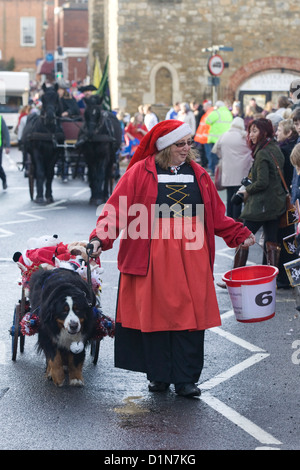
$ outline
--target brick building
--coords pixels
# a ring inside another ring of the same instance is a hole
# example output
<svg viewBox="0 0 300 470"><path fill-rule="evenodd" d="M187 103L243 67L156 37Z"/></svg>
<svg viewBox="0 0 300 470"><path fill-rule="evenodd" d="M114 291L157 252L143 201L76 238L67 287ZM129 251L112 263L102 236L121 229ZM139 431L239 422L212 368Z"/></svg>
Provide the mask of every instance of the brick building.
<svg viewBox="0 0 300 470"><path fill-rule="evenodd" d="M88 73L88 46L89 40L88 17L88 0L74 0L66 2L65 0L44 0L44 14L47 27L45 33L45 52L44 57L53 57L53 62L50 60L45 60L41 66L39 71L50 78L49 71L53 71L56 79L64 78L69 81L80 81L85 79Z"/></svg>
<svg viewBox="0 0 300 470"><path fill-rule="evenodd" d="M43 2L39 0L0 0L0 19L1 23L0 34L0 42L1 60L4 68L12 60L15 65L15 71L28 71L32 79L35 79L36 67L36 60L43 57L44 42L43 37L43 22L44 18L43 11Z"/></svg>
<svg viewBox="0 0 300 470"><path fill-rule="evenodd" d="M13 61L15 71L28 71L32 80L36 79L36 75L40 74L49 79L53 78L53 73L57 62L62 63L64 78L68 80L84 80L88 73L88 59L89 55L88 46L89 39L88 22L88 0L74 0L70 1L60 0L0 0L0 59L4 67Z"/></svg>
<svg viewBox="0 0 300 470"><path fill-rule="evenodd" d="M217 88L217 98L240 99L244 102L255 95L259 104L264 105L265 101L273 100L275 105L279 94L287 93L290 82L295 76L300 76L300 50L295 45L299 43L300 29L300 5L298 0L247 0L138 0L89 0L90 31L90 59L92 63L94 53L98 51L103 65L107 53L110 58L110 87L113 107L120 107L134 113L140 103L151 103L156 105L156 111L161 106L163 111L175 101L190 101L194 96L201 100L212 96L211 76L208 70L208 61L210 53L201 51L213 45L223 45L233 47L233 52L220 51L223 60L230 64L219 77L220 82Z"/></svg>

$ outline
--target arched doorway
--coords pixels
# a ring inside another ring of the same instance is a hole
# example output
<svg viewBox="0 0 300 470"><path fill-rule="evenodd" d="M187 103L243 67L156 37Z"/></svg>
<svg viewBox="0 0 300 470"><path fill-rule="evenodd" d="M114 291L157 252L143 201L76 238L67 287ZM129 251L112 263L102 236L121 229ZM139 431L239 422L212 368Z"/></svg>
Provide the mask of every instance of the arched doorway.
<svg viewBox="0 0 300 470"><path fill-rule="evenodd" d="M165 103L167 98L171 102L166 104L168 105L172 104L177 101L182 101L178 73L174 66L173 66L167 62L159 62L151 69L149 77L150 92L144 93L143 98L143 102L146 103L156 104L157 103Z"/></svg>
<svg viewBox="0 0 300 470"><path fill-rule="evenodd" d="M162 67L157 71L155 79L156 81L155 85L156 95L155 100L156 104L167 106L171 106L173 104L172 99L172 93L173 89L172 84L172 77L169 69L165 67Z"/></svg>
<svg viewBox="0 0 300 470"><path fill-rule="evenodd" d="M241 103L243 110L245 108L252 97L255 97L257 104L263 108L267 102L272 102L273 108L277 108L277 102L280 95L289 95L289 90L290 84L295 78L299 78L299 74L288 72L284 72L276 70L271 70L258 73L247 79L240 85L236 93L236 95Z"/></svg>
<svg viewBox="0 0 300 470"><path fill-rule="evenodd" d="M293 79L300 77L300 59L278 56L272 57L265 57L255 60L244 65L234 72L234 74L229 78L228 88L242 104L254 95L257 101L261 103L261 108L268 101L274 101L276 105L277 97L281 94L288 94L290 84Z"/></svg>

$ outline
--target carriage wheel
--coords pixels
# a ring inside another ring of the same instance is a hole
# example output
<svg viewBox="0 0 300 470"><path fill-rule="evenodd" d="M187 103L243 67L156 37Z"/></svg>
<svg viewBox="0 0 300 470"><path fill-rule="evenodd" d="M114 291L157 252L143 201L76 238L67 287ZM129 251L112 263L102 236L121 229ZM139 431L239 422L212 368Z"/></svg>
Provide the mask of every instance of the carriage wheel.
<svg viewBox="0 0 300 470"><path fill-rule="evenodd" d="M25 338L25 334L24 336L21 332L20 337L20 352L22 353L24 352Z"/></svg>
<svg viewBox="0 0 300 470"><path fill-rule="evenodd" d="M28 156L28 162L27 160L28 168L28 175L29 191L31 200L35 199L34 198L34 191L35 175L35 171L33 162L32 157L29 153Z"/></svg>
<svg viewBox="0 0 300 470"><path fill-rule="evenodd" d="M21 305L17 304L14 311L13 324L10 331L11 332L12 340L12 360L14 361L16 360L18 343L19 331L20 315Z"/></svg>
<svg viewBox="0 0 300 470"><path fill-rule="evenodd" d="M96 365L98 361L99 352L100 346L100 339L96 339L91 342L91 354L93 357L93 364Z"/></svg>

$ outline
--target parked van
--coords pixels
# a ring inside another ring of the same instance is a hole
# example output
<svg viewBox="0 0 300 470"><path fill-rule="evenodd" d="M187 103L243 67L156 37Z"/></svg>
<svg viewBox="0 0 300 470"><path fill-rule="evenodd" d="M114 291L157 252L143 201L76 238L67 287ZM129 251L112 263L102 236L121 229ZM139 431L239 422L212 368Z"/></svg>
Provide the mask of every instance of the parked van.
<svg viewBox="0 0 300 470"><path fill-rule="evenodd" d="M20 111L22 107L28 104L30 85L29 73L25 72L18 72L0 71L0 113L6 122L10 135L11 143L17 143L17 136L14 131L17 125Z"/></svg>

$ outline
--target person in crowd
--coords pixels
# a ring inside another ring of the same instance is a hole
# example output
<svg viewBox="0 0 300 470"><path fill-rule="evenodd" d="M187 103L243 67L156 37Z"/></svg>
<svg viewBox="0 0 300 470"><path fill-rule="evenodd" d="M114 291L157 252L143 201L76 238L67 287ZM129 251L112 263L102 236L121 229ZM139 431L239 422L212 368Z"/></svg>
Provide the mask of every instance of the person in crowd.
<svg viewBox="0 0 300 470"><path fill-rule="evenodd" d="M191 111L189 104L184 102L185 103L180 103L180 110L178 113L177 119L188 124L190 127L192 131L193 138L196 132L196 121L195 116L193 111Z"/></svg>
<svg viewBox="0 0 300 470"><path fill-rule="evenodd" d="M3 148L5 148L6 154L9 154L10 150L10 137L9 133L8 128L4 119L1 115L0 117L0 177L2 181L3 190L7 190L7 179L6 174L3 168L2 163L3 152Z"/></svg>
<svg viewBox="0 0 300 470"><path fill-rule="evenodd" d="M240 216L244 221L244 225L255 234L262 226L264 235L264 246L266 254L266 259L264 258L263 262L267 261L274 266L278 266L280 251L280 246L278 243L278 237L279 217L285 212L286 206L286 195L277 166L277 164L283 173L285 158L274 138L274 131L271 121L265 118L259 118L252 121L248 128L248 143L252 153L253 163L248 176L251 183L240 192L244 197L245 202L243 210ZM242 247L236 252L234 263L234 267L245 266L248 256L248 247Z"/></svg>
<svg viewBox="0 0 300 470"><path fill-rule="evenodd" d="M298 134L294 125L293 120L289 119L290 120L282 120L278 125L276 133L277 142L285 158L283 170L284 177L288 188L291 188L293 177L293 166L290 160L290 155L298 140ZM279 273L276 279L277 288L281 288L286 289L291 287L283 264L295 259L297 255L296 254L288 253L282 242L284 238L294 234L295 228L293 224L286 227L279 228L278 233L278 242L281 246L281 249L278 267L279 269Z"/></svg>
<svg viewBox="0 0 300 470"><path fill-rule="evenodd" d="M244 118L245 128L247 129L249 124L254 118L254 114L253 109L249 106L251 105L247 105L245 108Z"/></svg>
<svg viewBox="0 0 300 470"><path fill-rule="evenodd" d="M193 113L194 113L195 119L195 125L196 129L198 128L200 121L201 118L205 112L204 111L203 106L198 100L194 99L190 101L190 108Z"/></svg>
<svg viewBox="0 0 300 470"><path fill-rule="evenodd" d="M255 241L254 235L246 227L225 215L225 208L207 172L195 161L192 146L192 131L188 124L178 120L165 120L153 127L142 140L126 170L104 208L89 238L94 247L93 256L99 256L102 250L109 250L122 229L124 230L119 249L118 266L120 273L116 320L115 353L115 367L146 373L150 382L148 386L151 392L166 392L171 384L175 384L175 392L182 397L199 396L201 392L197 385L203 365L204 333L206 329L221 324L213 280L213 270L215 251L215 235L222 237L229 246L251 246ZM197 209L204 207L204 220Z"/></svg>
<svg viewBox="0 0 300 470"><path fill-rule="evenodd" d="M292 184L291 191L291 195L292 203L296 203L296 200L300 200L300 176L297 171L294 165ZM293 119L294 126L298 135L297 141L296 144L300 143L300 105L299 107L295 107L291 116L292 121ZM299 84L300 86L300 82L299 80Z"/></svg>
<svg viewBox="0 0 300 470"><path fill-rule="evenodd" d="M299 175L300 175L300 143L297 143L294 147L291 153L290 158L291 163Z"/></svg>
<svg viewBox="0 0 300 470"><path fill-rule="evenodd" d="M290 157L291 153L299 138L299 136L292 119L287 119L279 122L276 133L276 138L280 148L282 152L285 157L284 170L284 175L288 188L290 188L292 183L293 173L293 167L290 161Z"/></svg>
<svg viewBox="0 0 300 470"><path fill-rule="evenodd" d="M247 176L252 165L252 155L246 140L247 133L245 129L244 120L240 117L235 117L232 122L230 129L219 138L212 150L221 160L222 168L222 186L226 188L227 204L227 216L231 217L236 220L239 220L242 208L242 205L233 204L231 200L233 195L236 193L241 185L241 180L246 176Z"/></svg>
<svg viewBox="0 0 300 470"><path fill-rule="evenodd" d="M119 122L121 128L122 134L122 147L125 147L126 144L125 139L125 129L126 125L125 120L125 113L122 111L118 110L116 116Z"/></svg>
<svg viewBox="0 0 300 470"><path fill-rule="evenodd" d="M265 104L264 108L261 114L263 118L264 117L267 117L268 114L276 112L275 111L272 101L267 101Z"/></svg>
<svg viewBox="0 0 300 470"><path fill-rule="evenodd" d="M18 121L15 131L18 137L18 144L20 145L21 138L23 129L27 119L27 117L31 110L31 105L28 104L21 109L19 114Z"/></svg>
<svg viewBox="0 0 300 470"><path fill-rule="evenodd" d="M180 109L180 103L176 101L167 113L165 118L166 120L171 119L177 119L178 113Z"/></svg>
<svg viewBox="0 0 300 470"><path fill-rule="evenodd" d="M144 122L145 125L148 131L152 129L158 122L158 118L156 114L152 111L152 108L150 104L147 104L143 106Z"/></svg>
<svg viewBox="0 0 300 470"><path fill-rule="evenodd" d="M31 105L30 104L26 104L28 105L23 106L20 111L19 113L17 126L16 127L14 131L16 135L17 134L18 136L18 131L21 120L23 117L28 115L31 109ZM34 101L30 100L31 103L34 103L32 102Z"/></svg>
<svg viewBox="0 0 300 470"><path fill-rule="evenodd" d="M277 129L279 124L283 119L280 114L278 114L274 112L267 115L266 118L271 121L273 126L274 132L276 135Z"/></svg>
<svg viewBox="0 0 300 470"><path fill-rule="evenodd" d="M81 109L85 109L86 105L84 99L85 98L89 98L97 89L94 85L90 84L88 85L80 86L78 89L78 90L81 94L81 96L79 100L77 102L79 108Z"/></svg>
<svg viewBox="0 0 300 470"><path fill-rule="evenodd" d="M255 98L253 96L249 101L249 105L253 110L254 114L261 114L263 112L263 108L260 107L257 103Z"/></svg>
<svg viewBox="0 0 300 470"><path fill-rule="evenodd" d="M143 121L143 115L140 113L135 113L134 117L130 120L129 124L125 128L125 142L126 146L122 153L128 154L131 158L134 153L141 140L148 131L146 126Z"/></svg>
<svg viewBox="0 0 300 470"><path fill-rule="evenodd" d="M59 82L58 88L59 102L60 100L61 116L63 118L69 118L74 120L78 120L82 118L81 117L80 109L76 100L70 93L68 90L68 85L64 82Z"/></svg>
<svg viewBox="0 0 300 470"><path fill-rule="evenodd" d="M230 128L233 117L231 112L225 104L224 102L220 100L216 102L214 111L213 111L206 117L205 123L209 125L208 143L211 149L220 137L222 135ZM209 168L211 172L211 176L214 176L215 167L218 162L218 156L211 151L211 154L209 160L210 164Z"/></svg>
<svg viewBox="0 0 300 470"><path fill-rule="evenodd" d="M241 109L241 102L239 101L234 101L232 105L232 109L231 111L234 118L237 117L243 117Z"/></svg>
<svg viewBox="0 0 300 470"><path fill-rule="evenodd" d="M280 115L283 119L284 115L284 114L287 108L291 107L291 103L289 99L286 95L280 95L278 99L277 109L275 112L275 113Z"/></svg>
<svg viewBox="0 0 300 470"><path fill-rule="evenodd" d="M208 116L214 109L210 100L203 100L203 107L204 113L200 120L199 125L196 131L194 138L195 142L198 147L200 153L201 163L204 168L211 168L211 144L208 144L208 138L209 130L210 126L205 122Z"/></svg>

